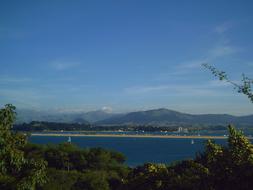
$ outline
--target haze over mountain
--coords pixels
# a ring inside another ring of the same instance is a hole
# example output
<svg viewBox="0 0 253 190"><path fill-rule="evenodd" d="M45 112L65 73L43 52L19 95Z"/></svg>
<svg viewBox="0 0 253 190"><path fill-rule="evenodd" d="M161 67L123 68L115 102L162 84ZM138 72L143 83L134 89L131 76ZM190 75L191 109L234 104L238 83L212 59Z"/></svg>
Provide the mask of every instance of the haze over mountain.
<svg viewBox="0 0 253 190"><path fill-rule="evenodd" d="M238 125L253 125L253 115L243 116L236 116L225 114L193 114L183 113L168 109L160 108L161 109L156 109L144 111L139 111L122 114L117 114L108 112L104 110L100 110L88 112L68 113L51 113L41 112L29 110L18 110L18 122L20 123L24 122L37 121L59 122L66 123L90 123L98 125L126 125L130 124L135 125L160 125L183 124L195 124L218 125L225 125L231 123Z"/></svg>
<svg viewBox="0 0 253 190"><path fill-rule="evenodd" d="M145 125L149 124L154 125L178 124L199 124L220 125L218 124L225 125L231 123L241 125L253 125L253 115L243 116L236 116L225 114L202 114L196 115L184 113L166 109L155 109L151 110L143 111L133 112L120 116L113 117L97 122L97 124L112 125L124 125L128 124Z"/></svg>
<svg viewBox="0 0 253 190"><path fill-rule="evenodd" d="M30 110L20 109L22 110L17 110L17 123L21 123L25 122L28 123L32 121L45 121L52 122L73 123L91 123L95 122L109 118L118 114L111 113L106 110L101 110L86 112L57 112L49 111L51 112L41 111Z"/></svg>

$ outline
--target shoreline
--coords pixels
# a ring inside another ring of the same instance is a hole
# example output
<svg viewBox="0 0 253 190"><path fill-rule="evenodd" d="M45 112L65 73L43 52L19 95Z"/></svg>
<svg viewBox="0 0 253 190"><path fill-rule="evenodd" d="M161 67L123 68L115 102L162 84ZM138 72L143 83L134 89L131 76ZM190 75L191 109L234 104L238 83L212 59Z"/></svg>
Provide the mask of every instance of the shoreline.
<svg viewBox="0 0 253 190"><path fill-rule="evenodd" d="M123 134L125 135L117 134L66 134L54 133L50 134L40 133L31 133L31 136L50 136L61 137L59 136L72 137L110 137L129 138L159 138L178 139L226 139L229 137L225 136L209 136L205 135L201 136L184 136L166 135L135 135ZM252 139L252 137L247 137L248 139Z"/></svg>

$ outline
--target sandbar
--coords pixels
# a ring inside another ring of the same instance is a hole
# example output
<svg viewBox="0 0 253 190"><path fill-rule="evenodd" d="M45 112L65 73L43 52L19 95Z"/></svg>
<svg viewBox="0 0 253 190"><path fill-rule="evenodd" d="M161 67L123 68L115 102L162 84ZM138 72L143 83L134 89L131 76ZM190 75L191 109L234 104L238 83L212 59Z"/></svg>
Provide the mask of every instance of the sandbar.
<svg viewBox="0 0 253 190"><path fill-rule="evenodd" d="M54 136L79 137L113 137L132 138L159 138L178 139L226 139L229 137L225 136L210 136L206 135L200 136L195 135L197 136L186 135L188 136L180 135L156 135L144 134L140 135L140 134L135 135L129 134L80 134L62 133L31 133L31 136ZM248 137L246 138L252 139L252 137Z"/></svg>

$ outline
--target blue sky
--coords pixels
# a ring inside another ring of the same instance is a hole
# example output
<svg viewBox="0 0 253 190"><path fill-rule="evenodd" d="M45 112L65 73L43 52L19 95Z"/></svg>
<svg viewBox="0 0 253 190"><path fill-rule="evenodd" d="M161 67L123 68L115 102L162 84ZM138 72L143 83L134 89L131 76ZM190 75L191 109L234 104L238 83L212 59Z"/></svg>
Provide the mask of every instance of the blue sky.
<svg viewBox="0 0 253 190"><path fill-rule="evenodd" d="M122 112L138 110L143 110L162 107L190 113L227 113L239 115L252 114L253 106L245 96L236 93L230 85L216 80L211 73L200 66L205 61L228 73L232 80L239 82L242 72L253 79L253 23L253 1L224 1L218 0L202 1L128 0L101 1L93 0L82 1L58 0L24 1L2 0L0 6L0 104L12 103L19 108L35 109L39 110L84 111L102 109L110 109L115 112Z"/></svg>

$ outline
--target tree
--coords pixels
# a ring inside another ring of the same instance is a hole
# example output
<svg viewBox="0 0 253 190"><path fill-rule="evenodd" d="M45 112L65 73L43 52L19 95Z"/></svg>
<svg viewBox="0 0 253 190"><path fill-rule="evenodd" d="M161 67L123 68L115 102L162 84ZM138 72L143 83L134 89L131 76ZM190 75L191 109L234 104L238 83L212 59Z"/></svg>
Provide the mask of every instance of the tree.
<svg viewBox="0 0 253 190"><path fill-rule="evenodd" d="M210 140L207 141L204 152L195 159L201 164L209 170L209 175L208 180L209 186L211 186L215 189L251 189L253 184L253 171L252 173L253 165L253 147L250 141L244 136L242 132L237 130L230 124L228 128L229 133L228 142L227 146L222 146L217 144Z"/></svg>
<svg viewBox="0 0 253 190"><path fill-rule="evenodd" d="M211 71L214 76L219 78L219 80L228 82L228 83L232 84L235 90L237 90L238 93L241 93L247 96L253 104L253 93L252 89L253 79L248 78L248 77L244 75L246 74L242 74L242 80L241 78L242 83L240 84L237 83L232 81L224 71L221 71L214 67L206 63L203 63L202 66Z"/></svg>
<svg viewBox="0 0 253 190"><path fill-rule="evenodd" d="M0 189L7 189L30 190L34 190L38 184L42 184L45 182L46 178L45 174L46 164L44 160L38 160L33 158L29 159L25 157L23 149L27 142L27 138L24 134L14 133L11 130L16 117L15 108L12 104L7 104L4 108L0 110Z"/></svg>
<svg viewBox="0 0 253 190"><path fill-rule="evenodd" d="M73 186L71 189L74 190L110 190L110 188L109 186L107 173L104 171L90 171L85 173L77 180L77 181Z"/></svg>
<svg viewBox="0 0 253 190"><path fill-rule="evenodd" d="M162 190L164 185L167 181L169 176L171 176L167 168L164 164L159 164L147 163L142 166L138 166L132 170L127 179L127 180L121 189L124 190L136 190L134 189L143 190Z"/></svg>

